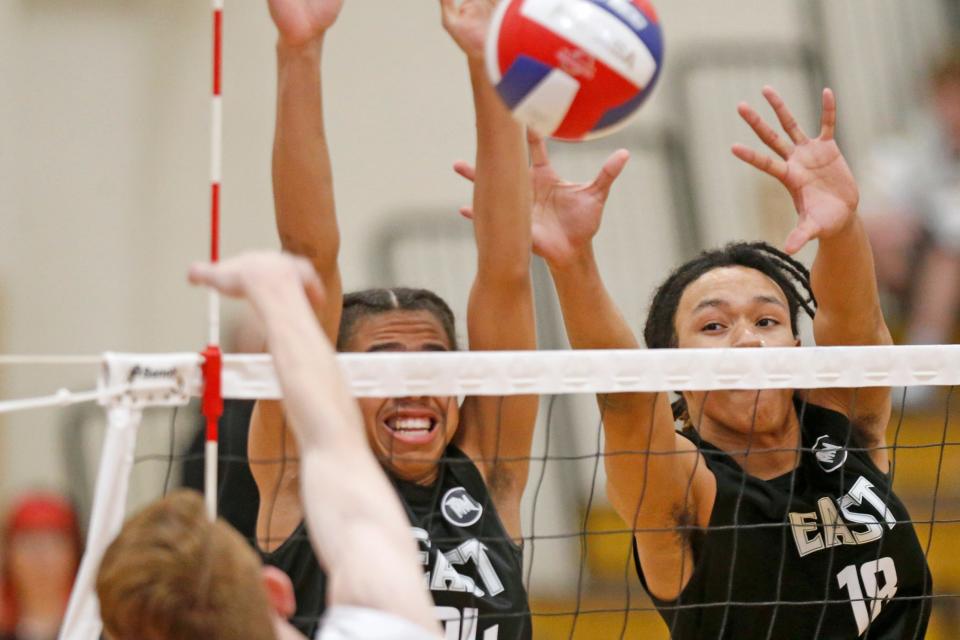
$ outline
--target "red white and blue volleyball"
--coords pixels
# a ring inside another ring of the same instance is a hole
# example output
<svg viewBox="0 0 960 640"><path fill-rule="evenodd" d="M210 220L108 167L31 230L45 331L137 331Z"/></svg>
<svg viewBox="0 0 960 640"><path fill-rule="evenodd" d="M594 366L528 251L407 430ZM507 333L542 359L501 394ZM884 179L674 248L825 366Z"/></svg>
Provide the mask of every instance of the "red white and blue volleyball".
<svg viewBox="0 0 960 640"><path fill-rule="evenodd" d="M487 71L493 84L516 118L541 136L570 141L586 140L607 135L625 126L651 93L660 74L663 51L662 33L656 12L648 0L501 0L492 18L486 44Z"/></svg>

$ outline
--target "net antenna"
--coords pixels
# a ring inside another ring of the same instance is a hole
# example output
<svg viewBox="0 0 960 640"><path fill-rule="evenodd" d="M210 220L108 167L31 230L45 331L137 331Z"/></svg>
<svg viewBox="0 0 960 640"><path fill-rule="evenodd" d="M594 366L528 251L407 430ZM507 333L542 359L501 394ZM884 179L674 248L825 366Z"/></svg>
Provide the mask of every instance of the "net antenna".
<svg viewBox="0 0 960 640"><path fill-rule="evenodd" d="M129 482L143 408L149 406L184 406L198 383L194 375L199 364L203 382L201 410L206 422L204 485L206 511L211 521L217 517L218 423L223 411L221 388L222 356L220 346L220 300L218 292L211 288L208 292L208 343L198 362L195 354L160 356L107 356L101 376L101 388L115 389L119 386L126 390L121 395L101 393L100 399L107 409L108 427L102 451L85 551L74 585L59 638L63 640L85 640L100 637L102 625L95 589L96 578L103 555L107 547L121 529L125 515ZM223 0L213 0L213 78L211 112L211 147L210 262L219 262L220 195L222 170L222 57Z"/></svg>
<svg viewBox="0 0 960 640"><path fill-rule="evenodd" d="M216 519L217 513L218 478L219 420L223 412L223 401L221 391L222 356L220 346L220 299L217 291L210 287L208 294L208 345L202 353L204 387L201 409L206 422L206 433L204 475L204 493L208 517L212 520ZM213 0L213 78L211 112L211 196L210 229L211 233L210 260L213 264L219 261L220 199L222 172L222 52L223 0Z"/></svg>

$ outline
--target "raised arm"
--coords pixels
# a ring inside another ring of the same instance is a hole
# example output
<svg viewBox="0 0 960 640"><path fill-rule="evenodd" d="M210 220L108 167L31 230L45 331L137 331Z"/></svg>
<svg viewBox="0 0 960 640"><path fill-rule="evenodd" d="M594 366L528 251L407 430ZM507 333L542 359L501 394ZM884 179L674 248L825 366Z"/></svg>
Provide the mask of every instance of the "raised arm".
<svg viewBox="0 0 960 640"><path fill-rule="evenodd" d="M676 434L671 409L665 394L618 394L598 396L605 434L604 457L609 499L623 520L637 530L635 536L645 576L652 591L663 599L673 599L690 577L694 565L687 537L676 535L676 526L708 521L716 485L691 443ZM533 229L533 250L547 261L554 280L571 346L580 349L632 349L640 345L604 285L593 253L592 240L599 228L603 208L613 182L622 171L630 155L621 150L611 155L594 181L584 185L565 182L551 169L544 142L531 138L532 179L534 186ZM461 166L457 171L470 179L470 168Z"/></svg>
<svg viewBox="0 0 960 640"><path fill-rule="evenodd" d="M339 325L341 284L338 266L339 234L335 211L331 165L324 124L321 82L321 60L326 32L336 19L342 6L342 0L269 0L270 12L279 32L277 47L278 75L276 126L273 156L273 177L276 223L283 250L305 257L313 264L327 292L330 303L316 312L327 336L334 340Z"/></svg>
<svg viewBox="0 0 960 640"><path fill-rule="evenodd" d="M437 629L407 520L396 494L367 445L357 405L344 384L329 340L318 326L313 310L324 305L323 288L311 265L305 260L281 254L250 254L215 265L197 264L190 271L191 282L217 287L224 294L248 298L265 325L269 347L275 362L289 422L300 452L300 489L312 546L330 577L329 604L367 607L391 613L428 629Z"/></svg>
<svg viewBox="0 0 960 640"><path fill-rule="evenodd" d="M477 146L477 164L473 207L476 214L473 220L478 256L477 271L468 302L468 324L469 346L472 350L524 350L537 348L530 268L531 232L530 213L531 201L523 127L513 119L488 80L484 69L483 48L487 27L495 2L491 0L464 0L458 8L455 0L440 0L444 26L467 56L476 112ZM511 536L520 537L520 502L526 482L538 404L537 396L498 398L469 398L464 405L457 443L477 464L486 481L504 524Z"/></svg>
<svg viewBox="0 0 960 640"><path fill-rule="evenodd" d="M812 240L818 240L818 249L811 271L811 285L818 304L814 324L815 339L819 346L855 345L890 345L892 340L881 310L871 247L858 212L859 191L855 180L834 138L836 122L836 99L829 88L823 91L820 136L812 140L805 134L780 96L769 86L762 92L773 108L788 138L783 140L748 104L739 105L739 113L776 156L764 156L742 145L734 145L733 152L737 157L779 180L792 196L798 216L798 224L786 240L785 251L794 254ZM879 468L887 469L886 450L882 448L891 410L889 388L866 388L857 390L835 389L812 392L810 400L851 416L863 446L875 448L870 455Z"/></svg>
<svg viewBox="0 0 960 640"><path fill-rule="evenodd" d="M273 155L273 175L276 223L283 248L310 261L323 284L330 303L313 309L327 336L335 341L340 318L342 287L337 263L339 236L335 214L331 168L323 119L320 66L325 35L339 14L343 0L268 0L270 13L278 31L277 55L278 75L276 127ZM271 551L291 534L303 517L296 482L298 475L296 442L285 426L284 409L278 401L257 401L251 419L248 446L250 469L259 490L260 500L257 522L257 539L264 550Z"/></svg>

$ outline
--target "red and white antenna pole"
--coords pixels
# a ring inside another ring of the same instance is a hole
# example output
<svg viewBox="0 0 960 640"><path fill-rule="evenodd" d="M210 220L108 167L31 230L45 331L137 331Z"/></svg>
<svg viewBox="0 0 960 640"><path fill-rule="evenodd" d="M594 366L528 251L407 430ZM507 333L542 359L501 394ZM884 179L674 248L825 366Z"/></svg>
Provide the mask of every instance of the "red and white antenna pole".
<svg viewBox="0 0 960 640"><path fill-rule="evenodd" d="M205 383L202 401L202 412L206 420L206 433L204 490L207 512L211 520L216 518L217 511L218 477L218 424L223 411L223 401L221 391L221 380L222 360L220 346L220 300L217 292L211 288L209 292L208 323L208 345L204 352L203 374ZM211 234L210 261L216 263L219 259L220 193L222 169L222 42L223 0L213 0L213 90L211 120Z"/></svg>

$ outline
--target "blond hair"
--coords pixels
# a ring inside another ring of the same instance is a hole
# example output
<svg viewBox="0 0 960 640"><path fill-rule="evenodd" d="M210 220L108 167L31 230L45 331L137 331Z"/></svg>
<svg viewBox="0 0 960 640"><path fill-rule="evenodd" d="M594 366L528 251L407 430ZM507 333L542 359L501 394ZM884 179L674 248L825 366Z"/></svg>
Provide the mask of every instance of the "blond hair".
<svg viewBox="0 0 960 640"><path fill-rule="evenodd" d="M275 639L267 594L261 578L261 564L255 553L239 534L222 520L212 522L207 518L201 496L194 491L179 490L154 503L129 519L103 557L96 584L105 631L114 640L182 640L224 638Z"/></svg>

